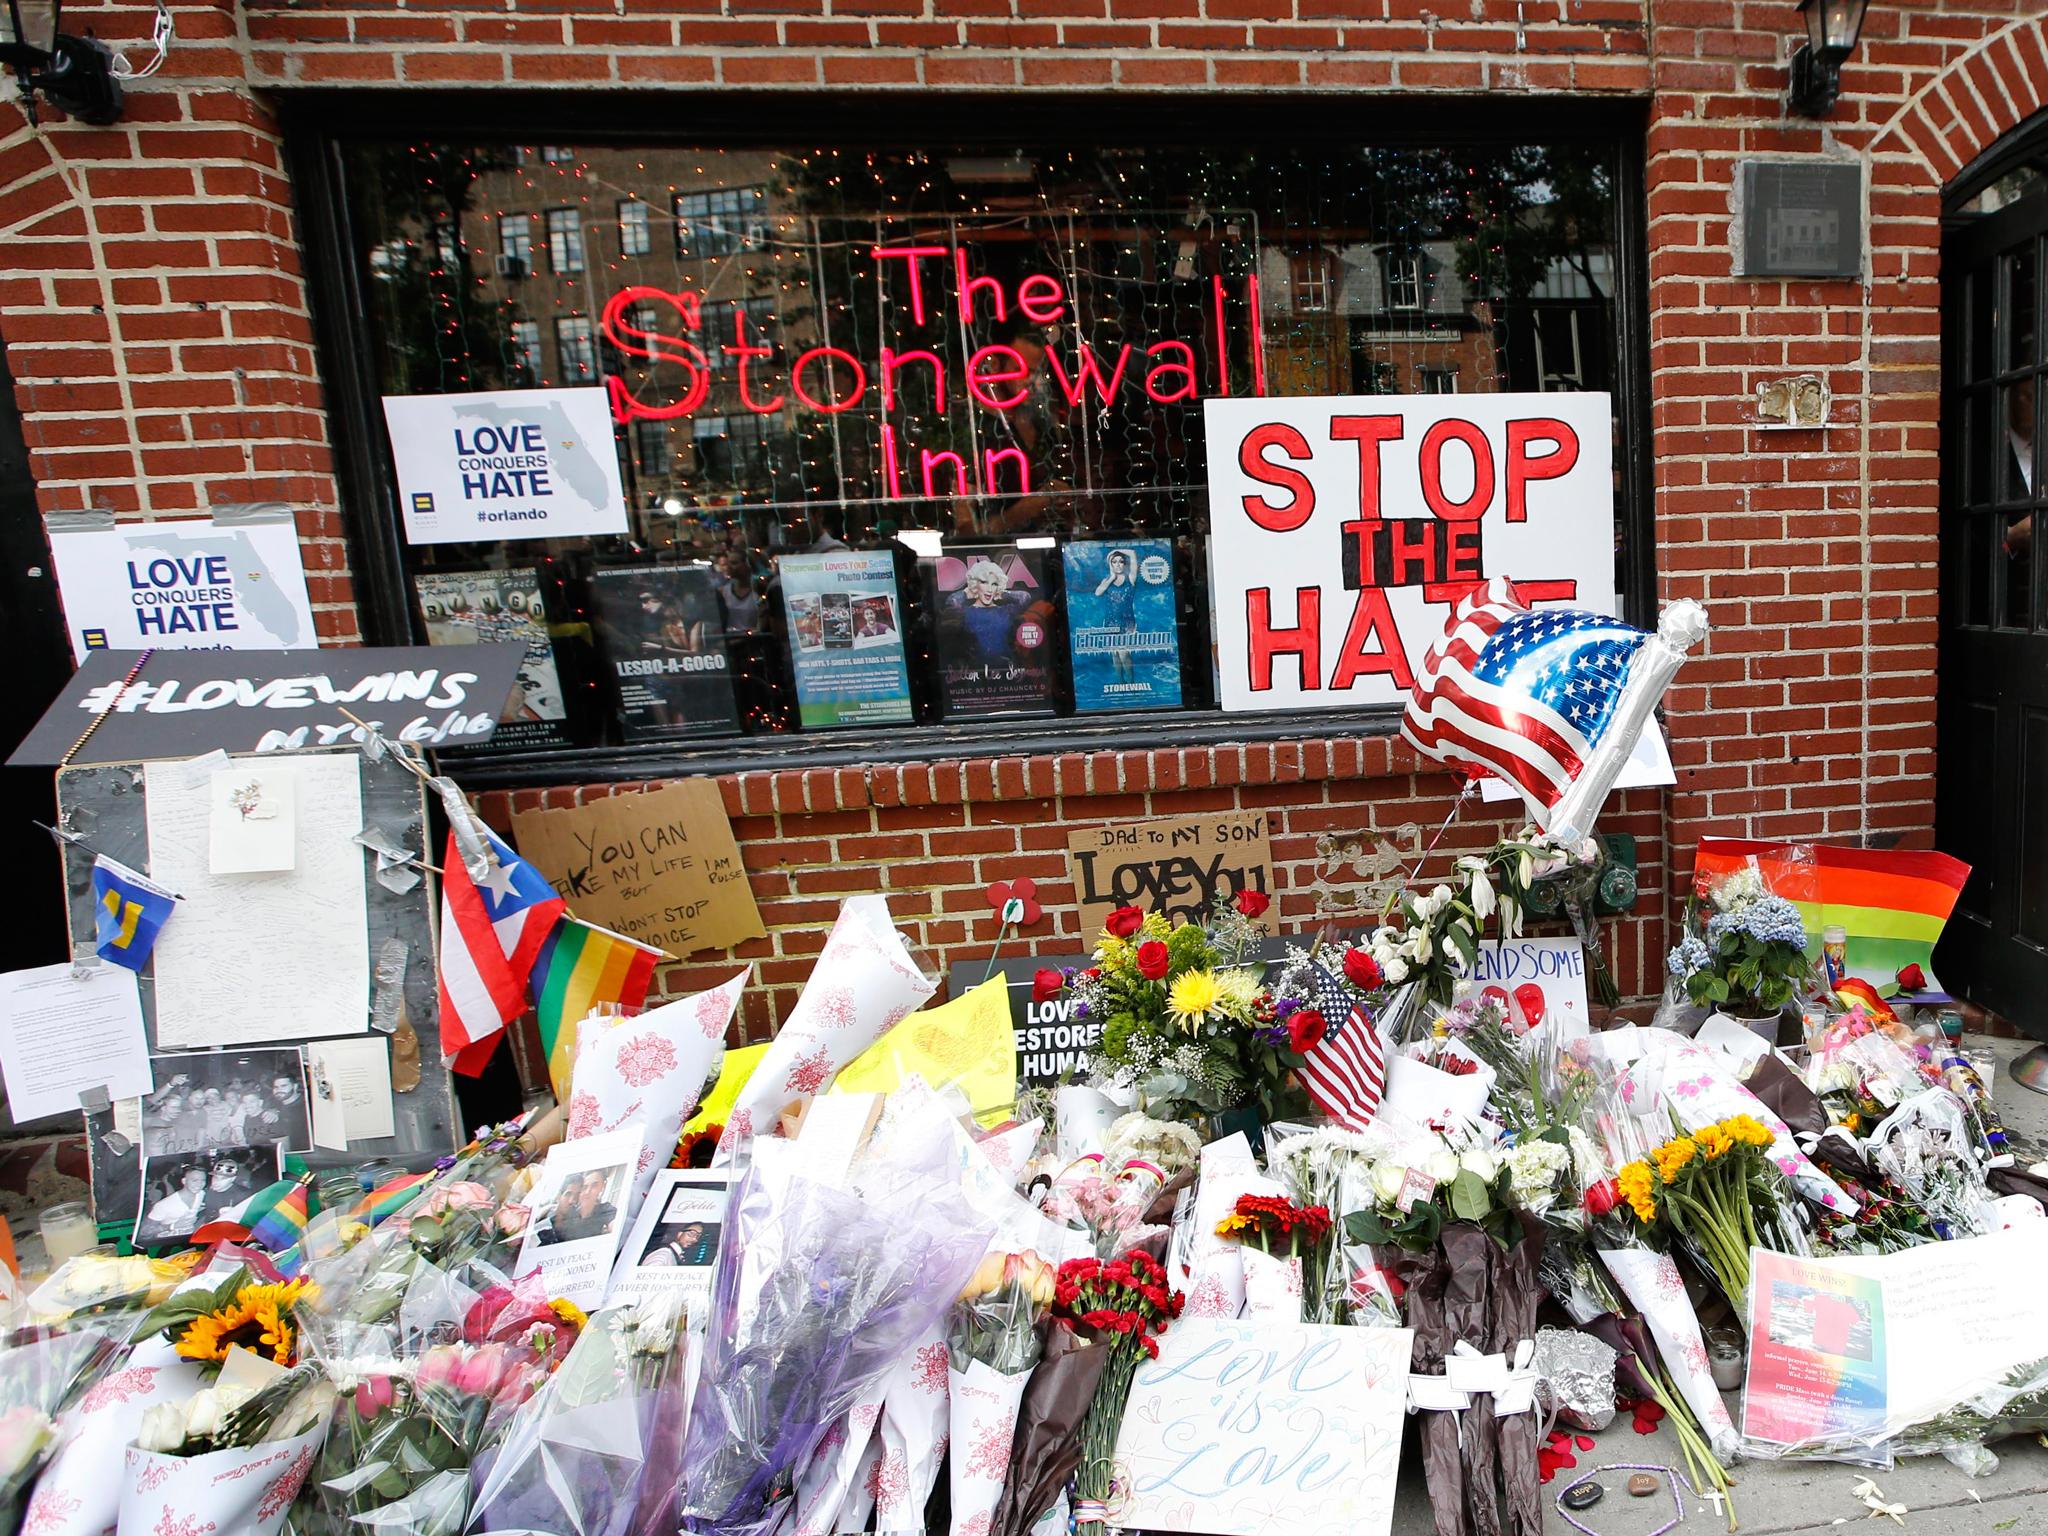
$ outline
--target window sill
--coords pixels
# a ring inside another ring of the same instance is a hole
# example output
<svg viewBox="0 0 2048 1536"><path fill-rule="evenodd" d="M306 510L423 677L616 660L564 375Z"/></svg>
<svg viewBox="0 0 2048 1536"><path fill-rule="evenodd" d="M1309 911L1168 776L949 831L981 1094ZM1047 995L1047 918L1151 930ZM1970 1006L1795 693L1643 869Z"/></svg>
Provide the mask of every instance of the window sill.
<svg viewBox="0 0 2048 1536"><path fill-rule="evenodd" d="M1392 737L1399 729L1400 709L1385 707L1371 710L1317 712L1303 715L1154 712L1122 718L1048 717L907 728L723 739L705 742L495 753L488 749L442 755L442 762L471 790L526 789L856 766L1208 747L1295 740Z"/></svg>

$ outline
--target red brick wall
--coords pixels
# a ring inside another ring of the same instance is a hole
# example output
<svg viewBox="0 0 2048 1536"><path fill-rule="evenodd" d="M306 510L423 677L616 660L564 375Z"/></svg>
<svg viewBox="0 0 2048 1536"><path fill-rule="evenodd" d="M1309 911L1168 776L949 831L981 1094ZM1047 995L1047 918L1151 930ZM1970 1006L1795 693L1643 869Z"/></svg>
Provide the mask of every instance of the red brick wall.
<svg viewBox="0 0 2048 1536"><path fill-rule="evenodd" d="M272 103L276 92L311 83L723 90L768 86L1245 92L1245 111L1343 113L1349 92L1507 93L1647 96L1654 439L1661 590L1707 600L1717 629L1671 696L1677 790L1626 796L1605 824L1641 837L1653 896L1676 883L1701 832L1928 840L1933 811L1939 200L1958 168L2042 105L2048 49L2029 0L1875 4L1829 121L1788 120L1781 98L1798 22L1793 5L1747 0L926 0L511 0L486 12L462 0L174 4L179 39L162 74L134 87L121 124L28 131L16 106L0 102L0 317L47 509L100 505L147 517L273 497L297 505L324 637L355 638L335 485ZM1062 881L1063 824L1228 804L1272 807L1290 918L1307 914L1317 832L1437 824L1449 790L1384 741L751 776L724 784L774 935L760 955L771 988L794 985L837 891L885 885L936 961L990 935L978 890L998 870ZM1868 282L1753 282L1730 277L1731 184L1742 156L1828 152L1861 157L1871 176ZM1751 425L1758 381L1813 370L1829 378L1835 415L1824 432L1762 433ZM66 18L143 55L152 12L143 6L78 6ZM1655 920L1628 926L1621 970L1630 991L1656 983Z"/></svg>

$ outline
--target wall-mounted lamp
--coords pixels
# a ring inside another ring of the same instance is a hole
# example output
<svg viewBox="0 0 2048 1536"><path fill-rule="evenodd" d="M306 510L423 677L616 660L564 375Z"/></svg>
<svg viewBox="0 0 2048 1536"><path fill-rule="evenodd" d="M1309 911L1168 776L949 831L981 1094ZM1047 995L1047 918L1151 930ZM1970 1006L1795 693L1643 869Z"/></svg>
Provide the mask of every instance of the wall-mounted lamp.
<svg viewBox="0 0 2048 1536"><path fill-rule="evenodd" d="M1791 61L1789 104L1794 113L1815 118L1828 115L1837 100L1840 86L1840 69L1856 46L1869 0L1800 0L1799 9L1807 29L1807 40Z"/></svg>
<svg viewBox="0 0 2048 1536"><path fill-rule="evenodd" d="M24 105L31 122L36 121L36 93L65 114L90 124L107 125L119 119L122 109L122 88L114 73L112 52L98 39L68 36L60 30L61 0L0 0L0 66L12 67L20 83Z"/></svg>

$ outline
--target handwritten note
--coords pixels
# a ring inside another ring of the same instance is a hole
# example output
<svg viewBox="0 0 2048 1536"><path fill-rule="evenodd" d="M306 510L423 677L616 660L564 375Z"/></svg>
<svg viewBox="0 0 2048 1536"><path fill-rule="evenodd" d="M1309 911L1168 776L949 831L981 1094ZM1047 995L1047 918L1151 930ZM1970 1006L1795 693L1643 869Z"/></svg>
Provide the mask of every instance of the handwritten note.
<svg viewBox="0 0 2048 1536"><path fill-rule="evenodd" d="M1160 1358L1140 1365L1115 1450L1118 1475L1129 1492L1118 1519L1127 1528L1237 1536L1386 1536L1391 1524L1411 1347L1410 1331L1183 1317L1160 1340Z"/></svg>
<svg viewBox="0 0 2048 1536"><path fill-rule="evenodd" d="M296 757L297 857L293 867L276 873L215 875L210 868L212 767L198 773L178 762L150 762L144 766L151 877L186 896L176 923L167 924L154 949L157 1045L163 1048L240 1044L361 1032L368 1028L371 969L368 940L365 851L351 840L363 827L360 756L353 751Z"/></svg>
<svg viewBox="0 0 2048 1536"><path fill-rule="evenodd" d="M1092 938L1112 909L1127 905L1160 912L1170 919L1198 920L1218 902L1226 903L1242 889L1271 893L1274 883L1267 819L1262 811L1241 811L1090 828L1069 834L1069 865L1076 890L1083 936Z"/></svg>
<svg viewBox="0 0 2048 1536"><path fill-rule="evenodd" d="M550 879L578 916L678 956L732 946L765 933L717 786L708 779L675 781L653 792L606 797L569 809L526 812L513 816L514 833L521 853Z"/></svg>

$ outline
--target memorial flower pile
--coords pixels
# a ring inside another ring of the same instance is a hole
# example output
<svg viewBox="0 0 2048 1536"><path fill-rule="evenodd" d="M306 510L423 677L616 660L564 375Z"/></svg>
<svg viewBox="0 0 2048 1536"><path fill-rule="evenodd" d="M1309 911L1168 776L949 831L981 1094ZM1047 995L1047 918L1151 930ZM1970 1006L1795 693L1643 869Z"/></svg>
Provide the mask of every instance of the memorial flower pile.
<svg viewBox="0 0 2048 1536"><path fill-rule="evenodd" d="M1751 1276L1750 1249L1758 1244L1760 1231L1769 1231L1772 1218L1757 1213L1777 1211L1784 1198L1777 1171L1765 1155L1775 1138L1756 1118L1744 1114L1710 1124L1691 1134L1674 1136L1656 1147L1647 1158L1626 1164L1615 1176L1619 1193L1644 1229L1668 1231L1697 1255L1730 1304L1739 1311L1746 1305Z"/></svg>
<svg viewBox="0 0 2048 1536"><path fill-rule="evenodd" d="M1169 1279L1161 1263L1142 1250L1132 1250L1116 1260L1078 1259L1060 1266L1051 1313L1056 1325L1108 1354L1079 1433L1080 1461L1075 1480L1074 1515L1078 1530L1098 1536L1108 1524L1108 1505L1114 1474L1114 1451L1132 1381L1141 1359L1158 1357L1157 1338L1182 1311L1183 1294L1169 1288Z"/></svg>

